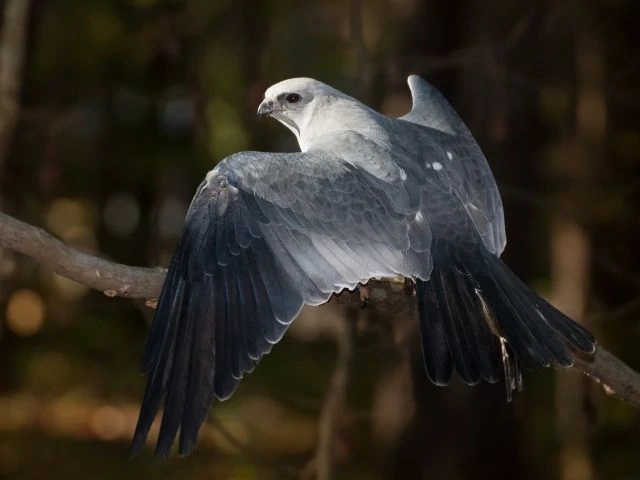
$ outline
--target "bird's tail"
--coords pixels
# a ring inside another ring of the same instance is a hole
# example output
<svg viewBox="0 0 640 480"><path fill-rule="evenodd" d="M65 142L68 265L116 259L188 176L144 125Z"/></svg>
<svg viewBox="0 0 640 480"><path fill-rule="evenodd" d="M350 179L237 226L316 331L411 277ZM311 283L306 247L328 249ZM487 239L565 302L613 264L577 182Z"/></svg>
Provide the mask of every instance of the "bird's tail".
<svg viewBox="0 0 640 480"><path fill-rule="evenodd" d="M573 363L572 349L592 354L595 350L595 339L589 332L555 308L531 290L496 256L483 249L471 253L449 246L445 255L434 258L434 267L429 282L417 280L417 290L422 347L427 374L435 384L445 385L449 382L454 366L462 380L469 384L476 384L483 378L490 382L497 382L503 370L509 399L512 390L521 388L520 366L531 368L553 366L570 367Z"/></svg>

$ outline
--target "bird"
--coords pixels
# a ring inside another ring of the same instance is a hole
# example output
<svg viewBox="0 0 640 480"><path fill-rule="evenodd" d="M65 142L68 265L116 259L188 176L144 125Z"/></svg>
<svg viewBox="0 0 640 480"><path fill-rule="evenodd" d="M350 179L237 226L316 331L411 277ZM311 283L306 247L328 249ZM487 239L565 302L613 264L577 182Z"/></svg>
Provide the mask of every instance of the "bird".
<svg viewBox="0 0 640 480"><path fill-rule="evenodd" d="M295 134L301 151L286 153L247 151L232 154L219 162L200 184L192 200L162 288L144 350L142 366L147 382L131 447L132 456L142 451L156 414L164 407L155 452L160 459L169 456L177 437L180 456L192 452L213 402L228 399L241 381L278 342L304 305L322 305L334 294L359 287L374 277L402 276L415 282L420 338L426 374L435 385L448 385L455 370L465 384L505 381L509 399L512 391L521 388L521 368L572 367L575 352L594 353L597 344L593 335L532 291L499 258L507 243L502 200L489 164L467 126L438 90L416 74L407 79L412 96L412 110L400 118L387 117L334 87L310 78L292 78L268 87L257 113L277 120Z"/></svg>

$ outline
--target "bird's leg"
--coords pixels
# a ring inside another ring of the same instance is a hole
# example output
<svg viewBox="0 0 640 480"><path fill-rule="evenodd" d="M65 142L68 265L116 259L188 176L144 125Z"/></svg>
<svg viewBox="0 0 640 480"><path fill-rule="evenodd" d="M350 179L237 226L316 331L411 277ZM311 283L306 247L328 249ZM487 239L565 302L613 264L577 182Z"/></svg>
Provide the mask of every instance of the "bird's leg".
<svg viewBox="0 0 640 480"><path fill-rule="evenodd" d="M356 287L356 292L358 293L361 304L360 308L364 308L368 306L369 298L369 291L366 285L360 284L359 283Z"/></svg>
<svg viewBox="0 0 640 480"><path fill-rule="evenodd" d="M507 402L511 402L512 398L512 391L522 391L523 389L522 372L519 366L517 358L509 351L507 340L503 337L499 336L504 372L505 382L507 397Z"/></svg>
<svg viewBox="0 0 640 480"><path fill-rule="evenodd" d="M147 299L145 302L145 306L150 307L148 308L156 309L158 301L157 297L156 299Z"/></svg>
<svg viewBox="0 0 640 480"><path fill-rule="evenodd" d="M404 292L408 295L412 297L416 296L416 284L414 280L410 278L405 277L404 280Z"/></svg>
<svg viewBox="0 0 640 480"><path fill-rule="evenodd" d="M501 349L502 361L504 370L505 386L506 386L507 402L511 402L512 398L512 391L515 389L513 373L515 373L511 371L511 363L509 353L506 344L506 339L500 335L499 340Z"/></svg>

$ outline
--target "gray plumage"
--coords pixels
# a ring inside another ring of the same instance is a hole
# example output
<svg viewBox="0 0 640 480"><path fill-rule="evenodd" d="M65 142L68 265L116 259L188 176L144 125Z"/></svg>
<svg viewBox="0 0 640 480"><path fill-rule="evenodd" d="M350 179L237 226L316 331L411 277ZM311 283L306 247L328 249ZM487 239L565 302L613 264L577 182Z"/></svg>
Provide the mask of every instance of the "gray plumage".
<svg viewBox="0 0 640 480"><path fill-rule="evenodd" d="M454 368L465 382L498 381L504 367L509 393L516 384L520 366L572 365L569 344L590 353L596 347L591 335L529 290L498 258L506 243L502 202L488 163L466 126L439 92L418 76L408 77L413 99L412 111L399 119L386 117L331 87L311 79L289 79L268 89L258 112L275 117L297 136L302 152L290 153L241 152L225 158L209 173L196 192L167 275L144 354L143 369L149 378L131 452L141 450L159 406L165 405L156 453L166 457L179 430L181 454L190 452L214 399L228 399L242 379L279 340L304 305L320 305L345 288L351 289L375 276L403 275L416 281L422 344L427 374L436 384L447 384Z"/></svg>

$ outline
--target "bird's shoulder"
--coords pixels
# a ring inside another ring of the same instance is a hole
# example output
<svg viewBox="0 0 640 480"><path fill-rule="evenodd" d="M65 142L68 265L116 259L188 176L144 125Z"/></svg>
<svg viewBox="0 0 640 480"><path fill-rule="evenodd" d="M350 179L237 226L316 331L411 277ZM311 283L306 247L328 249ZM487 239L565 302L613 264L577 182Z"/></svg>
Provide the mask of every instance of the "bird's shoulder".
<svg viewBox="0 0 640 480"><path fill-rule="evenodd" d="M351 164L338 155L323 151L285 153L257 152L246 151L237 153L227 157L208 173L198 188L191 204L190 212L201 211L211 208L212 203L216 205L215 215L225 214L230 203L239 200L246 203L254 197L271 202L281 207L288 207L295 203L313 203L332 197L341 198L344 192L361 191L368 183L364 172L360 172Z"/></svg>
<svg viewBox="0 0 640 480"><path fill-rule="evenodd" d="M334 179L343 174L347 168L347 163L341 155L324 149L314 149L308 152L265 152L251 151L239 152L227 157L216 166L207 176L206 181L214 185L227 184L219 178L224 177L227 183L236 187L252 189L262 185L269 185L281 183L295 182L296 180L318 178Z"/></svg>

